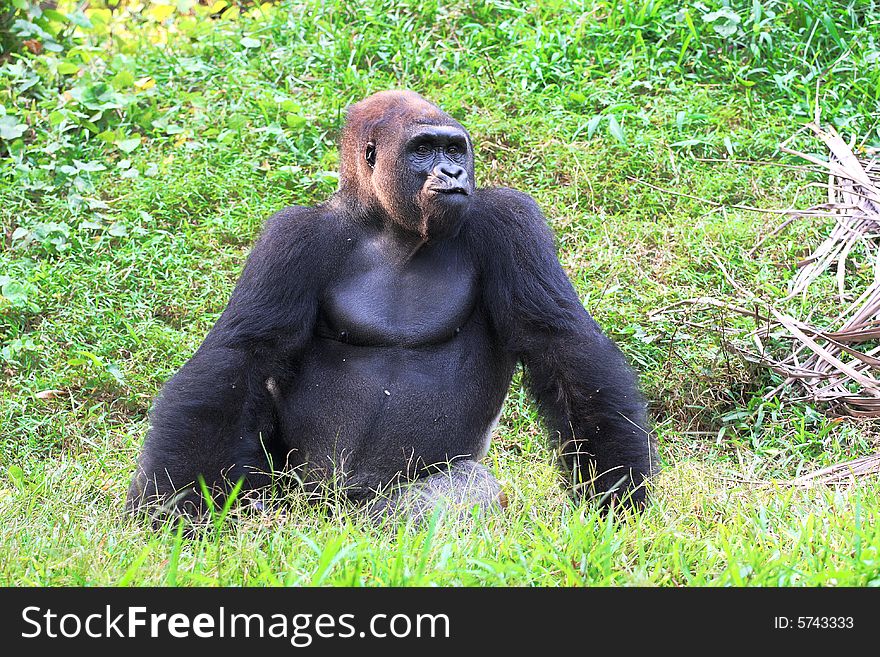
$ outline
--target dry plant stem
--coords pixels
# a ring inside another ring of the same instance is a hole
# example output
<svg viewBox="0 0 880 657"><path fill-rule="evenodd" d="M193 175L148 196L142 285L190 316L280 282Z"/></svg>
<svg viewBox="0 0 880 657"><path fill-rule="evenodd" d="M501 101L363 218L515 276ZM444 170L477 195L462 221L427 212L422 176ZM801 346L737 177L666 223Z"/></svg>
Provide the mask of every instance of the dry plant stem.
<svg viewBox="0 0 880 657"><path fill-rule="evenodd" d="M873 454L868 456L830 466L796 478L791 483L797 486L808 486L818 483L824 484L845 482L859 476L880 473L880 454Z"/></svg>
<svg viewBox="0 0 880 657"><path fill-rule="evenodd" d="M644 185L650 188L670 195L688 198L702 202L712 206L717 209L724 210L728 208L738 209L767 214L785 215L794 214L802 216L829 217L838 217L842 215L829 211L825 211L819 208L802 211L791 209L770 209L738 204L731 204L727 205L702 197L672 190L657 186L653 184L635 177L628 176L627 179L634 183Z"/></svg>
<svg viewBox="0 0 880 657"><path fill-rule="evenodd" d="M669 194L700 200L723 212L728 207L787 216L778 227L762 236L747 255L752 256L762 245L801 217L827 217L835 219L827 238L800 264L785 296L776 300L761 298L736 281L719 258L715 258L716 265L737 295L730 300L701 297L680 302L653 313L652 317L681 312L685 306L711 308L748 317L754 323L751 329L715 328L725 349L784 376L784 382L769 392L765 398L786 394L793 401L815 401L832 414L845 414L861 417L880 417L880 337L880 189L877 184L880 161L861 161L833 128L824 129L812 122L798 131L811 130L831 151L828 161L788 148L789 139L779 149L811 163L801 168L808 172L823 171L828 174L827 202L802 210L764 210L746 205L725 206L717 202L670 190L631 177L632 181ZM802 320L781 309L789 302L802 294L806 303L815 283L830 276L841 311L832 321L819 325L811 318L815 305L806 304ZM856 259L873 270L873 281L865 285L862 279L848 275L848 262Z"/></svg>

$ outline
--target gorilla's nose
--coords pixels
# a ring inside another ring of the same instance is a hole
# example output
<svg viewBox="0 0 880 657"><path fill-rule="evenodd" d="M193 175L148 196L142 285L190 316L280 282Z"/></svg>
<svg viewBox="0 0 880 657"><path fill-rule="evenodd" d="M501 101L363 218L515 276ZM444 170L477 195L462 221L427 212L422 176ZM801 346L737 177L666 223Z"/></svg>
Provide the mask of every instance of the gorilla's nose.
<svg viewBox="0 0 880 657"><path fill-rule="evenodd" d="M461 181L466 180L467 176L465 169L457 165L451 164L441 164L436 167L433 174L439 177L447 177L455 181Z"/></svg>

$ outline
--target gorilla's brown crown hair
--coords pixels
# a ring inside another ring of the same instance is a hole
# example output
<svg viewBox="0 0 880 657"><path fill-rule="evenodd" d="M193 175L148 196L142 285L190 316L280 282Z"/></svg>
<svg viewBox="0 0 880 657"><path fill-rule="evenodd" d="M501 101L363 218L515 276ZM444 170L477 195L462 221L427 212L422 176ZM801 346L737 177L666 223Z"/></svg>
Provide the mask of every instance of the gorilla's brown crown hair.
<svg viewBox="0 0 880 657"><path fill-rule="evenodd" d="M365 202L370 194L361 184L369 177L371 168L363 156L368 143L382 143L382 136L390 131L399 132L406 126L417 124L427 124L442 125L456 122L436 105L415 92L407 90L389 90L376 93L350 106L347 111L340 144L340 191L353 194Z"/></svg>

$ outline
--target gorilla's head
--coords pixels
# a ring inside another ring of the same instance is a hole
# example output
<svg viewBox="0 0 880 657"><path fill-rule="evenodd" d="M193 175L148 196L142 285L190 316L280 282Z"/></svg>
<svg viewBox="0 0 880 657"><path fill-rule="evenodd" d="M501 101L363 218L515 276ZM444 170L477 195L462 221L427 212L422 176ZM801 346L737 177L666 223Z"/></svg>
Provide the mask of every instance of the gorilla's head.
<svg viewBox="0 0 880 657"><path fill-rule="evenodd" d="M370 212L379 211L396 224L426 240L441 239L456 235L475 188L473 150L469 134L460 124L421 96L411 91L385 91L373 95L349 107L341 140L340 192L356 198L361 207Z"/></svg>

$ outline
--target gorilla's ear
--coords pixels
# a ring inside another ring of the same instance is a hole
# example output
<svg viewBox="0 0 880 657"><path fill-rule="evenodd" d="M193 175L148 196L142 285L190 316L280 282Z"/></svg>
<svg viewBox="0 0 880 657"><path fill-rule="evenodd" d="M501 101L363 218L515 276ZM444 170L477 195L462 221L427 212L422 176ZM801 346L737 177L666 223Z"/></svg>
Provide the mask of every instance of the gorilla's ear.
<svg viewBox="0 0 880 657"><path fill-rule="evenodd" d="M375 144L372 140L367 145L365 151L365 159L370 167L374 169L375 163L376 153Z"/></svg>

